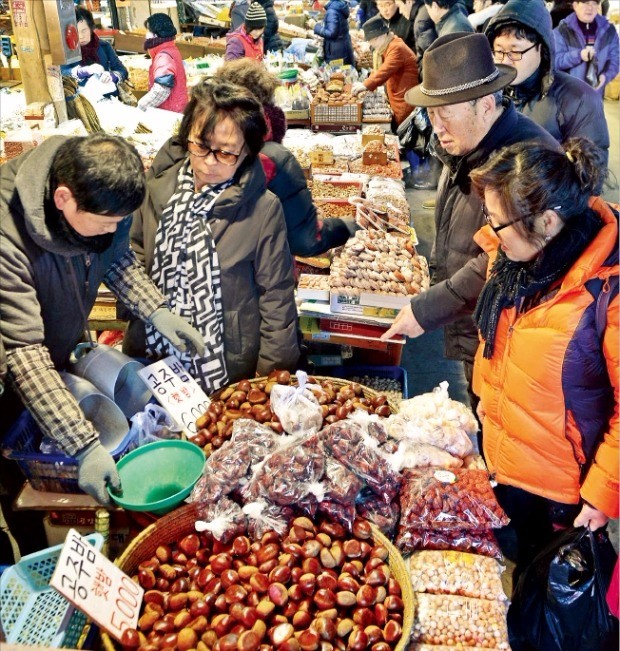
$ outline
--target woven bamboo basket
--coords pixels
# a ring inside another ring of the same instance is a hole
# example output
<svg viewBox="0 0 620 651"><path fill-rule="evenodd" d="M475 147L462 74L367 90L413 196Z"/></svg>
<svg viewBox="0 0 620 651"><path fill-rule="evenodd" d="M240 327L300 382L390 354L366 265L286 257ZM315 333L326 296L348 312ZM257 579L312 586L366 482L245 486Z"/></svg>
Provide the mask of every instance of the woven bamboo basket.
<svg viewBox="0 0 620 651"><path fill-rule="evenodd" d="M194 523L198 518L195 504L188 504L167 514L141 532L129 545L125 551L114 563L129 576L136 572L139 564L145 560L151 558L160 544L169 544L191 533L195 533ZM407 567L399 551L375 526L371 524L374 542L384 545L388 550L389 556L388 561L392 574L398 581L401 587L404 606L403 625L402 623L403 634L394 651L403 651L407 648L413 625L414 613L414 598L412 585ZM105 651L120 651L121 646L112 640L108 634L101 632L102 644Z"/></svg>

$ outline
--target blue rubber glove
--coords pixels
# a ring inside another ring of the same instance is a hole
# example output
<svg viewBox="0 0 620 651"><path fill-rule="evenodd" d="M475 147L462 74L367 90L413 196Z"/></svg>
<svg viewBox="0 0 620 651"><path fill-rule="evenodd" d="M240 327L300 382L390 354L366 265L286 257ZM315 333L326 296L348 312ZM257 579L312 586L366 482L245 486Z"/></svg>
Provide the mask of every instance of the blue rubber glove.
<svg viewBox="0 0 620 651"><path fill-rule="evenodd" d="M97 500L101 505L111 505L111 500L106 488L107 484L115 492L119 492L121 488L121 483L114 460L108 451L103 447L99 441L95 441L79 452L75 457L78 462L78 483L80 488Z"/></svg>
<svg viewBox="0 0 620 651"><path fill-rule="evenodd" d="M205 351L204 337L200 333L183 318L175 314L166 308L158 308L150 317L153 326L178 350L182 352L188 351L192 356L203 356Z"/></svg>

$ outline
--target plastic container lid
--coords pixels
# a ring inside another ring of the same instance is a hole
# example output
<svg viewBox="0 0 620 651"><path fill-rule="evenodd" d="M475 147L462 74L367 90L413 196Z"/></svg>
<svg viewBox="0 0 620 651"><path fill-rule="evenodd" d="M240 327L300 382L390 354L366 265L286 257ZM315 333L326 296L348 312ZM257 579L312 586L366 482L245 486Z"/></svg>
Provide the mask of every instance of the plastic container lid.
<svg viewBox="0 0 620 651"><path fill-rule="evenodd" d="M115 503L128 510L139 511L150 511L161 515L176 507L187 497L202 474L205 463L205 455L202 449L193 443L181 440L163 440L139 447L120 459L117 465L123 488L122 494L117 495L108 488L108 492Z"/></svg>

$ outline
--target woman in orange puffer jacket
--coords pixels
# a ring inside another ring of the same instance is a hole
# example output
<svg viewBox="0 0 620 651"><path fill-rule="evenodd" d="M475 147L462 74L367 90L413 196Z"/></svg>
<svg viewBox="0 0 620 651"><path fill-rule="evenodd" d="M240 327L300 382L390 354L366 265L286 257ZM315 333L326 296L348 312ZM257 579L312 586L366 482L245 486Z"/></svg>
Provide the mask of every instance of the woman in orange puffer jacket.
<svg viewBox="0 0 620 651"><path fill-rule="evenodd" d="M474 389L480 397L479 416L483 425L484 454L497 483L496 496L511 518L518 539L516 578L548 541L554 529L574 525L597 529L618 516L618 462L619 426L618 395L618 216L598 196L606 173L601 152L587 139L571 139L564 144L565 153L530 142L509 146L471 173L472 183L482 198L487 225L476 236L476 241L490 254L490 271L473 316L482 338L474 366Z"/></svg>

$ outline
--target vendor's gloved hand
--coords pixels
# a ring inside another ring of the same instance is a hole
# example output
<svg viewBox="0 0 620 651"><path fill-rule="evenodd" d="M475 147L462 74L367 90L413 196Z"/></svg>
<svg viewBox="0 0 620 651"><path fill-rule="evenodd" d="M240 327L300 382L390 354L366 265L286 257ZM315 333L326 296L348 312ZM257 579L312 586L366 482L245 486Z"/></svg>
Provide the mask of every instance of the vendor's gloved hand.
<svg viewBox="0 0 620 651"><path fill-rule="evenodd" d="M99 441L94 441L75 456L78 462L78 483L80 488L98 501L101 505L107 505L112 502L106 488L107 484L115 492L121 490L121 483L114 460L108 451L103 447Z"/></svg>
<svg viewBox="0 0 620 651"><path fill-rule="evenodd" d="M95 63L84 67L84 70L90 74L91 75L100 75L106 72L102 65L100 64Z"/></svg>
<svg viewBox="0 0 620 651"><path fill-rule="evenodd" d="M366 92L367 90L366 86L361 82L356 82L352 85L351 90L352 95L357 95L362 92Z"/></svg>
<svg viewBox="0 0 620 651"><path fill-rule="evenodd" d="M142 102L143 97L139 101L138 99L137 108L138 108L143 111L146 112L148 105Z"/></svg>
<svg viewBox="0 0 620 651"><path fill-rule="evenodd" d="M175 314L166 308L159 308L151 315L150 319L153 325L163 336L167 338L174 347L181 352L185 352L186 348L192 356L196 355L203 356L205 351L204 338L200 333L183 318Z"/></svg>
<svg viewBox="0 0 620 651"><path fill-rule="evenodd" d="M307 21L306 26L307 24L308 29L312 30L317 23L316 19L310 18Z"/></svg>

